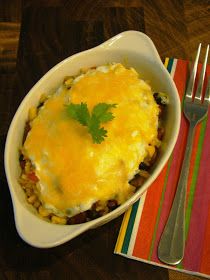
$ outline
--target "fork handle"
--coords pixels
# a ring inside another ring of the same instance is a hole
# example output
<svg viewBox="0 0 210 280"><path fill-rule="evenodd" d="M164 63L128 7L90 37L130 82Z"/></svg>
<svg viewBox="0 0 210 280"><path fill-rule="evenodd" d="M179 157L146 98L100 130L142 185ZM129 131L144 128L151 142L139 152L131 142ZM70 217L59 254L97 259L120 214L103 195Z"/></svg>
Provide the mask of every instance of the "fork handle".
<svg viewBox="0 0 210 280"><path fill-rule="evenodd" d="M180 176L175 196L169 217L161 237L158 248L158 255L159 259L163 262L171 265L175 265L179 263L183 258L184 254L185 242L185 205L186 197L187 185L189 170L189 165L191 156L193 140L194 136L194 129L197 123L191 122L189 127L187 143L183 162Z"/></svg>

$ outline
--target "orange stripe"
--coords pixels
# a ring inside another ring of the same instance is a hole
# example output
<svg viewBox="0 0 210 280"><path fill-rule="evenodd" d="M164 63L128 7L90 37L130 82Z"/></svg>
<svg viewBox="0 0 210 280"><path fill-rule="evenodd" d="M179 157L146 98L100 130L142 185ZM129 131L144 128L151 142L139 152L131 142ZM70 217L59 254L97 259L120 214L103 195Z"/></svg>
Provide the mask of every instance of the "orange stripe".
<svg viewBox="0 0 210 280"><path fill-rule="evenodd" d="M179 94L180 100L182 100L184 96L185 92L186 83L188 75L188 67L186 61L182 60L178 60L177 63L176 70L174 74L174 78L173 78L177 88Z"/></svg>
<svg viewBox="0 0 210 280"><path fill-rule="evenodd" d="M162 193L164 185L164 182L167 170L168 162L161 173L155 181L150 187L147 192L147 194L141 219L139 225L137 234L135 244L133 251L133 256L134 256L147 259L149 255L153 236L155 226L159 207Z"/></svg>

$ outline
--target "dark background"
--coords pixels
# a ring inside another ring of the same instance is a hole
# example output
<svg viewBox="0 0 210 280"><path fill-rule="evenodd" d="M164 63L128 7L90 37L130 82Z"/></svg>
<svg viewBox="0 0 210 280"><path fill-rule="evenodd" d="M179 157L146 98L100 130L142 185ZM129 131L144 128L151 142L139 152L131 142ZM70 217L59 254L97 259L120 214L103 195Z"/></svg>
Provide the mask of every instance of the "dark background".
<svg viewBox="0 0 210 280"><path fill-rule="evenodd" d="M95 46L122 31L131 29L145 32L154 42L162 59L169 57L192 59L195 55L199 43L209 44L210 34L210 1L197 1L189 0L185 1L153 0L123 0L51 0L47 1L35 0L22 1L18 0L0 0L0 146L1 150L0 161L0 280L9 279L47 279L143 279L197 280L201 278L180 273L131 260L113 254L114 248L122 219L121 217L99 228L85 233L65 244L53 249L36 249L23 242L18 235L15 228L11 200L4 172L3 157L4 147L7 131L12 118L20 102L28 91L46 71L63 59L75 53Z"/></svg>

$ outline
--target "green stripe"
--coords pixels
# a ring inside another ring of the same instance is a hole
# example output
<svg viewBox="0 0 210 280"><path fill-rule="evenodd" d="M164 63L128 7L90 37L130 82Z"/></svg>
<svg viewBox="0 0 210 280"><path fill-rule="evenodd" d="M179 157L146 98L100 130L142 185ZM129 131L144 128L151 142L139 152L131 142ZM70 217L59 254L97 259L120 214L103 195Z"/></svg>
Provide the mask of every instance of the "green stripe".
<svg viewBox="0 0 210 280"><path fill-rule="evenodd" d="M162 207L162 206L164 199L166 188L167 183L170 169L173 157L171 156L169 160L167 169L166 174L166 176L164 181L164 185L160 201L160 205L158 211L155 227L152 239L150 250L148 258L148 260L151 260L152 255L154 247L155 240L160 218Z"/></svg>
<svg viewBox="0 0 210 280"><path fill-rule="evenodd" d="M174 59L173 58L169 58L169 61L167 67L168 72L171 73L172 68Z"/></svg>
<svg viewBox="0 0 210 280"><path fill-rule="evenodd" d="M164 199L167 183L170 169L173 157L173 153L169 159L168 165L166 173L166 177L165 177L163 189L160 202L160 208L159 206L157 217L154 231L152 239L152 241L149 254L148 260L151 260L152 255L154 247L155 240L160 218L162 207L162 206ZM174 60L173 58L170 58L168 63L167 68L168 72L171 73L172 68Z"/></svg>
<svg viewBox="0 0 210 280"><path fill-rule="evenodd" d="M132 232L134 224L137 211L139 204L139 203L141 199L136 202L135 203L132 207L131 213L127 227L126 232L124 239L122 248L121 252L125 254L127 253L130 241L130 239Z"/></svg>

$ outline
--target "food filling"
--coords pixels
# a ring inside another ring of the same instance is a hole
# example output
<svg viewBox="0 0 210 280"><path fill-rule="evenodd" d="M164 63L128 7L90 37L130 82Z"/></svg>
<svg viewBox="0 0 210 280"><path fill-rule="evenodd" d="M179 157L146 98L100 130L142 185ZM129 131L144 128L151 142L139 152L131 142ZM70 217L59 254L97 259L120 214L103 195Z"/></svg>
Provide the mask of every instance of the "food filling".
<svg viewBox="0 0 210 280"><path fill-rule="evenodd" d="M163 133L163 129L160 125L160 118L165 104L161 104L161 100L166 104L167 96L161 99L161 95L153 92L150 85L142 79L133 68L127 68L119 63L115 63L85 70L76 76L66 77L57 91L51 94L42 96L37 107L29 109L29 119L26 125L20 159L22 170L20 182L26 193L28 200L37 210L40 215L54 223L61 224L83 222L104 215L126 201L144 181L149 175L149 169L156 157Z"/></svg>

